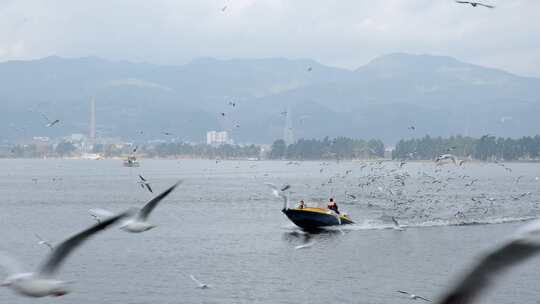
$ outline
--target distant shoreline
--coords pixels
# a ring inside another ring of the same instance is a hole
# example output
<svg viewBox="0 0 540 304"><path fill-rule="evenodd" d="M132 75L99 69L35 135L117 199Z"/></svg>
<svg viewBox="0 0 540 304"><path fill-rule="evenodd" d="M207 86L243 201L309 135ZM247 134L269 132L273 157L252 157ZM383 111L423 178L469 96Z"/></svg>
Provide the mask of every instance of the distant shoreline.
<svg viewBox="0 0 540 304"><path fill-rule="evenodd" d="M138 158L139 161L150 160L197 160L220 161L247 161L254 162L261 161L284 162L289 162L293 163L298 162L336 162L336 159L283 159L249 158L242 157L236 158L214 158L194 157L179 156L175 157L142 157ZM70 160L92 161L109 160L115 160L122 161L126 159L126 157L121 157L116 156L112 157L104 157L97 159L92 159L81 157L26 157L0 157L0 160ZM366 159L340 159L338 162L362 163L367 162L389 162L398 163L401 161L388 158L368 158ZM516 160L500 161L498 162L511 163L540 163L540 159L538 160ZM407 160L406 163L435 163L435 161L430 159L425 159L421 160ZM464 163L483 163L487 164L491 163L495 163L494 161L468 160Z"/></svg>

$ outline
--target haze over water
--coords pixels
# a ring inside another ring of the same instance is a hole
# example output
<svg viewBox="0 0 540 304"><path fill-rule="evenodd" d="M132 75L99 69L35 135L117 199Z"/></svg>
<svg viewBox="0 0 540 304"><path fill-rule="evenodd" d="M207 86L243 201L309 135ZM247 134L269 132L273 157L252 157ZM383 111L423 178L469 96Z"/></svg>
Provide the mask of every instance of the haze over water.
<svg viewBox="0 0 540 304"><path fill-rule="evenodd" d="M38 244L34 232L55 243L93 223L87 209L101 208L117 211L141 206L153 196L138 186L136 177L140 172L151 182L155 192L160 192L181 178L185 182L158 206L149 219L157 228L139 235L125 233L115 228L97 236L72 255L60 271L60 278L75 281L72 292L63 299L43 298L40 303L261 303L411 303L408 298L395 292L399 289L435 299L479 256L521 225L514 221L538 217L540 164L509 163L512 173L496 164L468 163L461 167L450 165L438 167L431 163L408 163L401 168L397 162L370 163L366 166L359 162L307 162L293 163L277 161L207 161L141 160L141 168L126 168L117 160L90 161L74 160L20 160L1 160L0 191L2 211L0 215L1 239L0 248L29 263L24 270L33 271L50 249ZM306 199L308 205L322 204L331 196L335 197L342 211L347 212L358 224L308 235L290 223L280 211L282 202L272 196L264 182L292 184L291 202ZM504 276L480 303L535 303L540 297L540 292L532 287L540 267L538 258ZM10 290L0 290L0 303L30 303L33 299L16 296ZM191 273L212 288L205 290L197 289L189 277ZM389 216L395 216L407 229L402 232L393 230ZM369 186L360 187L369 176L381 176ZM312 247L296 250L296 246L312 242ZM482 225L461 225L475 223L503 223ZM356 199L346 198L345 192L355 195ZM396 176L406 176L403 185ZM472 186L464 186L477 178Z"/></svg>

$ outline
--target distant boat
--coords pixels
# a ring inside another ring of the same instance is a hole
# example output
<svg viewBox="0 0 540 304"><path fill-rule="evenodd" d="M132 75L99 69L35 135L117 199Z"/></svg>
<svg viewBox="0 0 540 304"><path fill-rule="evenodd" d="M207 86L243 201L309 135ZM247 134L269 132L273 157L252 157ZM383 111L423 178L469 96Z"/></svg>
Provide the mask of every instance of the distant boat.
<svg viewBox="0 0 540 304"><path fill-rule="evenodd" d="M128 156L126 160L125 159L123 165L126 167L139 167L140 165L140 164L137 160L135 156Z"/></svg>
<svg viewBox="0 0 540 304"><path fill-rule="evenodd" d="M303 208L286 208L281 211L293 222L293 223L302 228L307 229L315 229L323 227L341 225L350 224L354 223L351 218L347 215L343 213L338 214L332 210L326 208L312 207L305 207Z"/></svg>

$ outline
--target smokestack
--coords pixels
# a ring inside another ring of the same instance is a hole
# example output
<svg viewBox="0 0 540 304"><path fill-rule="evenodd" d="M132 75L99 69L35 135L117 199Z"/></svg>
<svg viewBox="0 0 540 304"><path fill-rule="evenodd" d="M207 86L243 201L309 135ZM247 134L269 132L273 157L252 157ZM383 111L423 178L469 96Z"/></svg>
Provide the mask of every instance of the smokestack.
<svg viewBox="0 0 540 304"><path fill-rule="evenodd" d="M95 129L95 100L93 97L91 100L91 108L90 127L90 138L92 141L92 142L94 141L96 136Z"/></svg>

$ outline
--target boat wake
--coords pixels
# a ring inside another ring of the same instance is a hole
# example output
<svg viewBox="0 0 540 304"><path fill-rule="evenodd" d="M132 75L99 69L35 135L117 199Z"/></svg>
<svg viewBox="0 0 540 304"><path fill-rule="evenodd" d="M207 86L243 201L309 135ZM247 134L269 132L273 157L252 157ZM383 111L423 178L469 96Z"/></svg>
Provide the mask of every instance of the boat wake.
<svg viewBox="0 0 540 304"><path fill-rule="evenodd" d="M410 228L444 227L445 226L461 226L484 225L490 225L511 223L529 221L539 218L534 216L525 216L523 217L513 217L489 218L465 221L466 220L454 220L456 219L449 220L439 219L431 220L419 223L404 223L397 227L394 223L377 220L366 220L363 222L359 222L349 225L334 226L323 228L326 230L352 231L371 230L387 230L385 229L400 230ZM298 229L297 227L291 226L287 228Z"/></svg>

